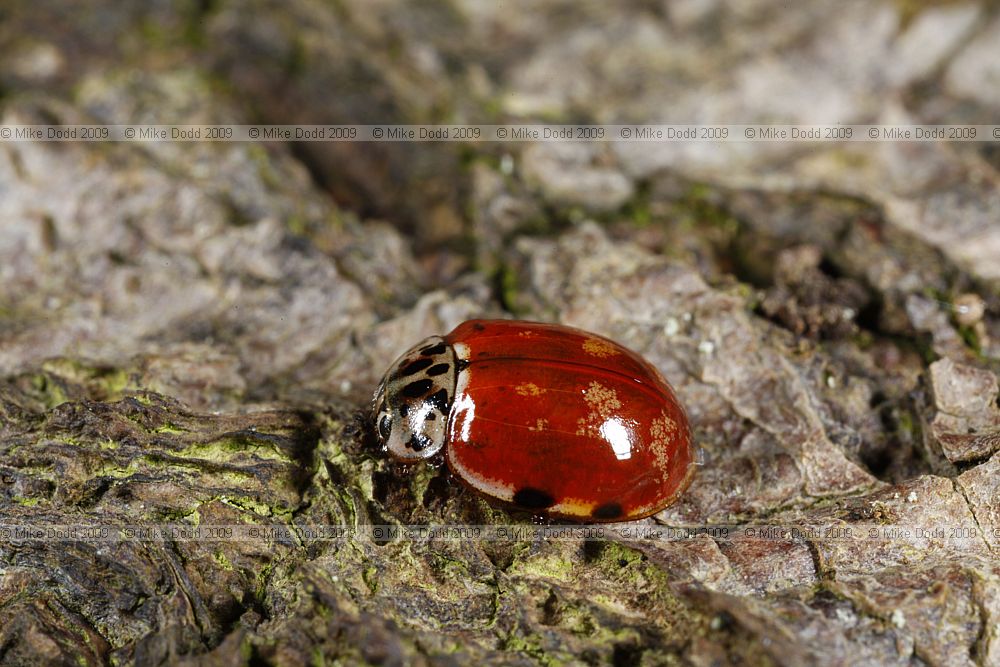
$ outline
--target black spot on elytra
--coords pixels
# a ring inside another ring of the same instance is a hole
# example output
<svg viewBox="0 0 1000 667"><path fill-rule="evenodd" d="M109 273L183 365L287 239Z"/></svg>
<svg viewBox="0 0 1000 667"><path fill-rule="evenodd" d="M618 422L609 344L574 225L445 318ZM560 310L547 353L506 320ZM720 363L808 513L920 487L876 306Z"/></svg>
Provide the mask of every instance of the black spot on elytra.
<svg viewBox="0 0 1000 667"><path fill-rule="evenodd" d="M435 365L431 367L426 371L426 375L432 377L444 374L449 370L450 366L446 363L441 363Z"/></svg>
<svg viewBox="0 0 1000 667"><path fill-rule="evenodd" d="M439 355L445 353L447 349L447 345L443 342L441 342L434 345L431 345L421 349L421 353L426 355L433 356Z"/></svg>
<svg viewBox="0 0 1000 667"><path fill-rule="evenodd" d="M618 502L609 502L598 506L591 512L591 517L599 519L614 519L623 516L623 508Z"/></svg>
<svg viewBox="0 0 1000 667"><path fill-rule="evenodd" d="M441 389L436 392L427 398L427 401L433 405L437 410L443 414L447 414L450 409L449 398L447 389Z"/></svg>
<svg viewBox="0 0 1000 667"><path fill-rule="evenodd" d="M401 391L402 395L409 398L418 398L424 395L433 386L433 382L429 378L412 382L406 385Z"/></svg>
<svg viewBox="0 0 1000 667"><path fill-rule="evenodd" d="M469 360L463 359L458 359L456 365L458 371L465 370L470 364Z"/></svg>
<svg viewBox="0 0 1000 667"><path fill-rule="evenodd" d="M516 492L513 497L513 503L521 507L528 509L544 509L550 507L555 504L555 499L548 493L539 489L528 487L524 487Z"/></svg>
<svg viewBox="0 0 1000 667"><path fill-rule="evenodd" d="M426 368L432 364L434 360L424 357L411 362L402 368L399 373L399 377L406 377L414 374Z"/></svg>
<svg viewBox="0 0 1000 667"><path fill-rule="evenodd" d="M481 323L477 323L473 324L473 329L476 331L481 331L485 330L486 326Z"/></svg>

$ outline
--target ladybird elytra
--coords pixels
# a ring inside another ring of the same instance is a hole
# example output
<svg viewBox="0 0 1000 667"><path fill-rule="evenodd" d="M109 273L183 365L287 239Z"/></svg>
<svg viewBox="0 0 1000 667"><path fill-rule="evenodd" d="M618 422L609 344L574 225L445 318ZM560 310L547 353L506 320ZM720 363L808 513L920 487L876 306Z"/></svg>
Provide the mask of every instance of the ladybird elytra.
<svg viewBox="0 0 1000 667"><path fill-rule="evenodd" d="M550 517L599 522L631 520L653 515L674 502L689 484L694 470L694 451L687 415L671 386L655 368L638 355L608 338L563 325L509 320L468 320L446 335L428 337L403 354L388 370L374 396L374 425L379 444L396 460L413 463L442 453L450 471L467 486L494 500Z"/></svg>

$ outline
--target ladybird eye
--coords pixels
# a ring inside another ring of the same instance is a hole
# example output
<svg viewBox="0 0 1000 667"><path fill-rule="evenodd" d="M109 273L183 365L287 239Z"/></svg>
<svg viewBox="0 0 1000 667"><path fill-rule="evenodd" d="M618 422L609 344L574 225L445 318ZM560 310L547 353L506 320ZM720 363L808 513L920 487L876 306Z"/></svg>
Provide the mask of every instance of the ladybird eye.
<svg viewBox="0 0 1000 667"><path fill-rule="evenodd" d="M384 414L379 418L378 428L379 434L383 440L388 440L391 432L391 418L389 414Z"/></svg>

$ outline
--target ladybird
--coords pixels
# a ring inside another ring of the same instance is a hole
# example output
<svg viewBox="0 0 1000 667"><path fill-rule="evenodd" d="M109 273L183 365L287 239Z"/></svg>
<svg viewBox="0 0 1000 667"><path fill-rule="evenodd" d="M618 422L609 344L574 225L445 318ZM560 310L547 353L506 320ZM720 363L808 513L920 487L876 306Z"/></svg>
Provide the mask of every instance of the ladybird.
<svg viewBox="0 0 1000 667"><path fill-rule="evenodd" d="M389 369L375 393L373 405L374 425L379 443L396 461L413 462L433 457L443 450L449 470L464 484L494 500L542 515L581 521L621 521L647 517L670 505L688 485L694 470L692 438L686 413L668 382L649 362L612 340L568 326L511 320L470 320L445 335L427 338L403 354Z"/></svg>

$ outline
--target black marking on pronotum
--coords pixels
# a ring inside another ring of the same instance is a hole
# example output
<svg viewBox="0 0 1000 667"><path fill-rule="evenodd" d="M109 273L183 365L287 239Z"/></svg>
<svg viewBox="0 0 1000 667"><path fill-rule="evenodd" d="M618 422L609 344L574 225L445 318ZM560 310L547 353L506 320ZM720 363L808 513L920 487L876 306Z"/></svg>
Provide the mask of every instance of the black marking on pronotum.
<svg viewBox="0 0 1000 667"><path fill-rule="evenodd" d="M404 417L408 416L409 410L409 405L405 403L402 403L399 408L399 412L402 417Z"/></svg>
<svg viewBox="0 0 1000 667"><path fill-rule="evenodd" d="M405 377L418 372L428 367L433 363L433 359L424 357L411 362L402 368L399 372L399 377Z"/></svg>
<svg viewBox="0 0 1000 667"><path fill-rule="evenodd" d="M425 421L433 421L436 419L436 415L437 413L433 411L430 411L426 413L425 417Z"/></svg>
<svg viewBox="0 0 1000 667"><path fill-rule="evenodd" d="M450 408L448 393L447 389L441 389L436 392L427 398L428 402L434 405L437 410L443 414L446 414Z"/></svg>
<svg viewBox="0 0 1000 667"><path fill-rule="evenodd" d="M412 382L403 387L401 391L402 395L409 398L418 398L424 395L433 385L433 381L428 379L423 379Z"/></svg>
<svg viewBox="0 0 1000 667"><path fill-rule="evenodd" d="M387 440L390 436L391 432L391 419L389 415L383 415L379 422L378 427L379 433L383 439L383 440Z"/></svg>
<svg viewBox="0 0 1000 667"><path fill-rule="evenodd" d="M456 365L457 371L461 371L465 370L469 366L471 362L466 359L458 359Z"/></svg>
<svg viewBox="0 0 1000 667"><path fill-rule="evenodd" d="M421 350L421 353L426 355L433 356L439 355L444 353L447 349L447 345L443 341L436 344L426 347Z"/></svg>
<svg viewBox="0 0 1000 667"><path fill-rule="evenodd" d="M431 376L436 376L441 375L447 372L450 368L449 364L445 363L441 363L435 365L431 367L426 371L426 375Z"/></svg>
<svg viewBox="0 0 1000 667"><path fill-rule="evenodd" d="M519 506L529 509L545 509L555 504L555 500L551 495L544 491L531 487L525 487L518 490L513 497L513 503Z"/></svg>
<svg viewBox="0 0 1000 667"><path fill-rule="evenodd" d="M412 436L406 444L411 449L418 452L433 444L430 438L422 434L418 433Z"/></svg>
<svg viewBox="0 0 1000 667"><path fill-rule="evenodd" d="M591 517L599 519L614 519L623 515L623 508L618 502L608 502L598 506L591 512Z"/></svg>

